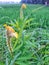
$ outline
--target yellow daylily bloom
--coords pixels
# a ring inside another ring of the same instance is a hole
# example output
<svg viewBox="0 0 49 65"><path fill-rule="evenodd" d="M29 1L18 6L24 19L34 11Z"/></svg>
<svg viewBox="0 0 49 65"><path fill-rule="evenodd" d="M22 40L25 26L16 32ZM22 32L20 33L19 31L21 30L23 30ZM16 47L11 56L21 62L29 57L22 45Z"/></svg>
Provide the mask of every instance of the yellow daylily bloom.
<svg viewBox="0 0 49 65"><path fill-rule="evenodd" d="M21 8L24 9L26 9L26 4L22 4Z"/></svg>
<svg viewBox="0 0 49 65"><path fill-rule="evenodd" d="M14 29L6 24L4 24L4 26L6 29L9 36L18 38L18 34L17 31L16 33Z"/></svg>

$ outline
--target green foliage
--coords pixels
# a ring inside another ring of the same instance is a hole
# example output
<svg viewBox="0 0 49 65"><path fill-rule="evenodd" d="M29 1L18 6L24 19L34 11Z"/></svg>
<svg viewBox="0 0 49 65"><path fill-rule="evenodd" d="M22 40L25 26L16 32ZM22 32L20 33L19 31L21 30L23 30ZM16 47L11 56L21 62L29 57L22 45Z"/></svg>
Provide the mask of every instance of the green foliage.
<svg viewBox="0 0 49 65"><path fill-rule="evenodd" d="M7 5L2 6L4 5L0 6L4 9L2 10L1 8L0 12L1 16L0 14L0 25L1 23L0 29L1 33L0 34L0 61L1 59L0 64L3 65L49 65L49 14L48 16L49 12L49 7L46 7L46 6L42 8L41 9L36 11L37 12L32 12L33 10L40 7L41 6L43 5L27 5L27 10L26 8L23 12L24 14L24 18L22 19L20 19L20 13L19 15L20 11L20 5L9 5L5 6ZM11 40L13 51L11 55L6 44L6 31L4 27L3 26L4 22L5 23L13 27L15 31L17 31L19 35L18 39L12 38L11 39ZM4 14L4 18L3 16Z"/></svg>

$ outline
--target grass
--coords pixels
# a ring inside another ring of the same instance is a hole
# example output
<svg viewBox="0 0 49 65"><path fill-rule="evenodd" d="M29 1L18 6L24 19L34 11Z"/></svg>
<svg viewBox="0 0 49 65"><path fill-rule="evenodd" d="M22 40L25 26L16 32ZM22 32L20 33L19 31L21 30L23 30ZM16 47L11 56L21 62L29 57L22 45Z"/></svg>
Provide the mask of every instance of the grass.
<svg viewBox="0 0 49 65"><path fill-rule="evenodd" d="M49 65L49 8L48 6L40 5L30 5L32 4L28 5L27 3L27 7L28 8L24 9L23 13L24 15L24 19L20 19L20 11L21 5L0 5L0 65ZM6 42L6 30L3 25L5 24L5 23L10 26L14 28L14 30L18 32L19 36L19 37L18 39L12 38L11 39L11 43L9 44L12 44L13 52L11 53L9 52ZM39 8L43 6L44 6L43 8Z"/></svg>

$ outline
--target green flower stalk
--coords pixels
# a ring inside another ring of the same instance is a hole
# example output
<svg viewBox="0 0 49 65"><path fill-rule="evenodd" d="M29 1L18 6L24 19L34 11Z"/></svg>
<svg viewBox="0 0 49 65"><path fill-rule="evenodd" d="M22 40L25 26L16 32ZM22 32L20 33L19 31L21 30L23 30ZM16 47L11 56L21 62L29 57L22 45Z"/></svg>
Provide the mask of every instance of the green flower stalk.
<svg viewBox="0 0 49 65"><path fill-rule="evenodd" d="M23 10L26 9L26 4L22 4L21 8L20 9L20 19L24 20L23 19L24 17Z"/></svg>

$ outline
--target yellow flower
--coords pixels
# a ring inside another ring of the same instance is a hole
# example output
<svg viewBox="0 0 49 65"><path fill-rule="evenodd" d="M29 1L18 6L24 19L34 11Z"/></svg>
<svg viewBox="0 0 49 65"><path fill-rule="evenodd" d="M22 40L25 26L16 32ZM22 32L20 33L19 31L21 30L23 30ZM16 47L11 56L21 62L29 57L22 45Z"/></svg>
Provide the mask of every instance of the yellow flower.
<svg viewBox="0 0 49 65"><path fill-rule="evenodd" d="M22 6L22 9L26 9L26 4L22 4L21 8Z"/></svg>
<svg viewBox="0 0 49 65"><path fill-rule="evenodd" d="M17 31L16 33L14 29L6 24L4 24L4 26L6 29L9 36L18 38L18 34Z"/></svg>
<svg viewBox="0 0 49 65"><path fill-rule="evenodd" d="M15 30L11 27L6 24L4 24L4 26L7 30L11 32L15 32Z"/></svg>
<svg viewBox="0 0 49 65"><path fill-rule="evenodd" d="M11 36L14 37L18 38L18 33L16 32L14 33L12 33Z"/></svg>

